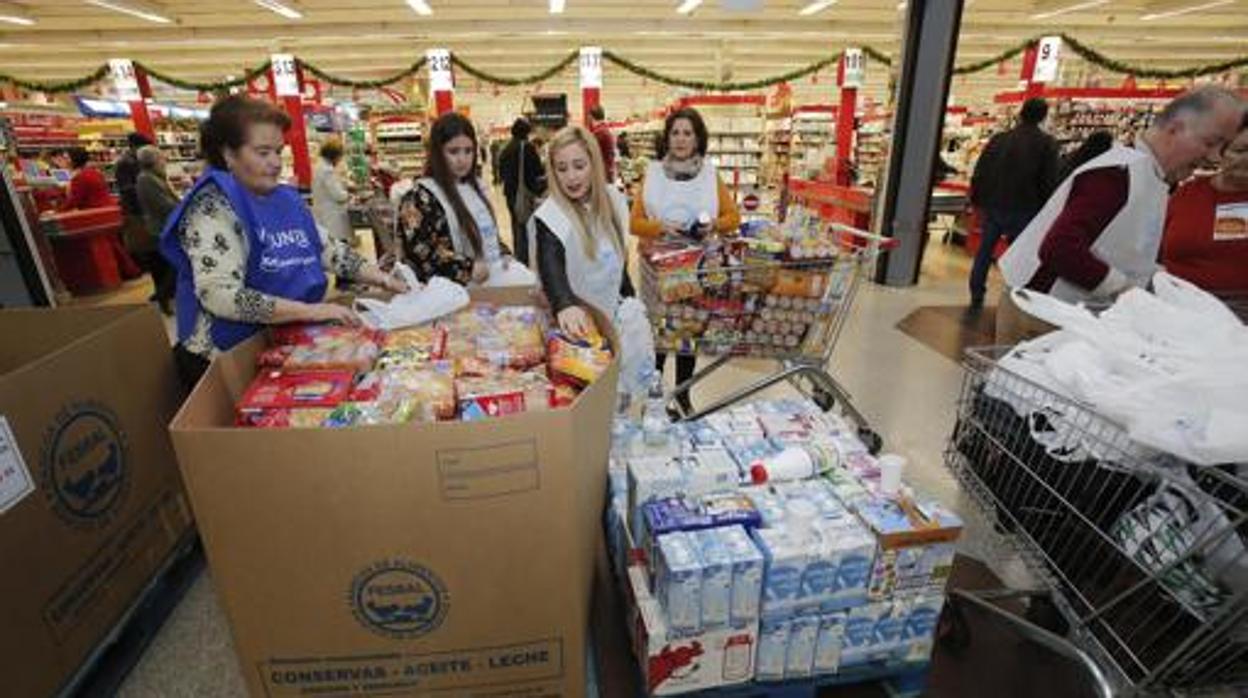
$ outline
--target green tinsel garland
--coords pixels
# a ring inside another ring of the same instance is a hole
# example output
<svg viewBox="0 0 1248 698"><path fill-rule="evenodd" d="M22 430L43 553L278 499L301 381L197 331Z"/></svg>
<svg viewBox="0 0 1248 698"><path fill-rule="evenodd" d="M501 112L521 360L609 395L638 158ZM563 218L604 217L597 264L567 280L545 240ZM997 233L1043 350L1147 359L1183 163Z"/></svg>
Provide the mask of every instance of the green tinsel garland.
<svg viewBox="0 0 1248 698"><path fill-rule="evenodd" d="M580 50L571 52L557 64L546 70L526 77L514 78L492 75L474 67L464 61L452 52L452 63L468 74L478 79L497 85L514 86L541 83L555 76L570 66L578 60Z"/></svg>
<svg viewBox="0 0 1248 698"><path fill-rule="evenodd" d="M1138 78L1167 79L1176 79L1193 78L1223 72L1248 65L1248 56L1243 56L1219 63L1182 69L1156 69L1130 65L1107 57L1097 51L1066 34L1061 34L1063 41L1077 54L1088 62L1115 73L1129 74Z"/></svg>
<svg viewBox="0 0 1248 698"><path fill-rule="evenodd" d="M785 74L753 81L733 82L710 82L669 77L629 61L609 50L603 50L603 58L636 75L667 85L711 92L749 91L803 78L836 63L840 58L840 53Z"/></svg>
<svg viewBox="0 0 1248 698"><path fill-rule="evenodd" d="M153 69L142 63L135 61L134 66L144 72L150 78L181 89L212 93L218 93L227 91L231 88L245 85L250 81L268 72L271 62L267 61L260 65L247 71L240 77L230 80L224 80L216 82L199 82L182 80Z"/></svg>
<svg viewBox="0 0 1248 698"><path fill-rule="evenodd" d="M355 80L339 77L326 72L314 65L300 59L298 61L299 65L306 71L320 80L336 86L365 89L374 89L389 86L409 77L420 71L426 65L427 57L422 57L407 68L387 77L373 80Z"/></svg>
<svg viewBox="0 0 1248 698"><path fill-rule="evenodd" d="M78 91L99 81L109 74L109 65L103 64L92 73L77 79L59 82L29 81L6 74L0 73L0 82L8 83L26 90L48 93L65 93Z"/></svg>

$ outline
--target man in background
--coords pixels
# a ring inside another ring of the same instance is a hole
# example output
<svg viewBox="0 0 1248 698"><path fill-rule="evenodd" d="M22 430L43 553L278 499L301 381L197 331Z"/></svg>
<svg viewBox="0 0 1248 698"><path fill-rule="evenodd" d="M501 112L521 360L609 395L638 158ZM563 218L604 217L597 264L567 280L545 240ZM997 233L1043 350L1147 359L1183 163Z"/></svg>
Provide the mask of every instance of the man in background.
<svg viewBox="0 0 1248 698"><path fill-rule="evenodd" d="M589 110L588 127L597 140L602 156L607 183L615 182L615 171L616 151L614 138L605 122L605 112L601 105L596 105Z"/></svg>
<svg viewBox="0 0 1248 698"><path fill-rule="evenodd" d="M498 165L504 189L504 193L511 216L512 238L512 248L517 260L524 264L529 264L528 237L526 231L528 219L536 208L536 198L544 194L546 187L544 168L539 151L528 139L533 127L525 117L519 117L513 123L511 131L512 137L499 155ZM520 196L522 184L527 196Z"/></svg>
<svg viewBox="0 0 1248 698"><path fill-rule="evenodd" d="M1235 138L1243 119L1244 104L1236 94L1214 85L1194 89L1168 103L1132 147L1117 145L1075 170L1059 187L999 262L1007 287L997 313L997 343L1012 343L1049 331L1048 325L1023 313L1010 299L1010 289L1024 289L1045 293L1068 302L1108 303L1130 287L1146 288L1156 270L1170 189L1190 176L1199 165L1216 162L1225 145Z"/></svg>
<svg viewBox="0 0 1248 698"><path fill-rule="evenodd" d="M970 309L977 313L983 305L988 274L998 240L1003 236L1010 241L1017 237L1043 205L1057 184L1060 150L1056 140L1039 127L1048 113L1048 105L1042 98L1031 98L1022 105L1018 123L1013 129L993 136L977 161L971 180L971 201L978 209L982 237L976 253L969 280L971 299Z"/></svg>

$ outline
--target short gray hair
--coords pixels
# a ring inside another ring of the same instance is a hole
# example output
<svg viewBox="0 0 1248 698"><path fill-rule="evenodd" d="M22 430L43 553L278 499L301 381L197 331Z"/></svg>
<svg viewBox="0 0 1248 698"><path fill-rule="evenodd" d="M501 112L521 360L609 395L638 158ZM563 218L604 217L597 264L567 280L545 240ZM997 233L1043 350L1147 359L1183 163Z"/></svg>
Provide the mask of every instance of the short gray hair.
<svg viewBox="0 0 1248 698"><path fill-rule="evenodd" d="M1239 96L1226 88L1214 85L1205 85L1186 92L1168 103L1158 115L1154 125L1163 126L1185 115L1203 116L1212 112L1219 102L1229 102L1242 108L1243 104Z"/></svg>
<svg viewBox="0 0 1248 698"><path fill-rule="evenodd" d="M154 169L158 164L162 154L159 148L153 145L148 145L140 148L135 154L141 169L146 170Z"/></svg>

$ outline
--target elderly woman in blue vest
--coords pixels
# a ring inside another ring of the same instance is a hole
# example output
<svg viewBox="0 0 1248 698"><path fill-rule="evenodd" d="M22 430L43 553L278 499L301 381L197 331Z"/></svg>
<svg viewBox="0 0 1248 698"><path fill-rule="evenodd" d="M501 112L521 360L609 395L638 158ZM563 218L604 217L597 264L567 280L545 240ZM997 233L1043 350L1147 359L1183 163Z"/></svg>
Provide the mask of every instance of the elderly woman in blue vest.
<svg viewBox="0 0 1248 698"><path fill-rule="evenodd" d="M234 95L215 103L201 132L201 148L210 167L170 217L161 235L161 251L177 271L176 308L178 340L175 352L179 373L188 388L198 381L215 352L229 350L267 325L301 321L333 321L356 324L359 318L347 307L323 302L328 285L327 271L398 293L407 289L405 283L382 272L342 244L328 242L295 188L280 184L284 135L290 124L286 114L268 103Z"/></svg>
<svg viewBox="0 0 1248 698"><path fill-rule="evenodd" d="M570 126L561 130L550 143L547 181L552 183L550 195L534 213L531 223L539 279L561 329L571 336L581 338L597 334L599 330L586 308L591 306L610 320L623 297L633 296L634 292L627 273L625 239L629 224L628 204L623 195L607 183L604 164L596 138L582 126Z"/></svg>
<svg viewBox="0 0 1248 698"><path fill-rule="evenodd" d="M424 175L400 200L398 217L404 257L422 283L434 276L445 277L462 285L483 284L489 279L491 265L509 264L511 252L501 241L496 217L487 195L487 188L478 173L478 141L471 121L454 111L438 117L431 128Z"/></svg>

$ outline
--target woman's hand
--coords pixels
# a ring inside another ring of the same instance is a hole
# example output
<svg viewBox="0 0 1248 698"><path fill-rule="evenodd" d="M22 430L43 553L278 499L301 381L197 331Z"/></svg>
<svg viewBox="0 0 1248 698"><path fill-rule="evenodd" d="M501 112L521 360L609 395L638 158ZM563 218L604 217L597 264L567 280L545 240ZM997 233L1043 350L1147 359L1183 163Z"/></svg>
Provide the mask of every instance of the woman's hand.
<svg viewBox="0 0 1248 698"><path fill-rule="evenodd" d="M558 312L557 320L562 331L573 338L584 339L598 335L596 325L591 317L582 307L575 305L571 305Z"/></svg>
<svg viewBox="0 0 1248 698"><path fill-rule="evenodd" d="M482 284L488 280L489 276L489 266L487 262L482 259L478 259L473 262L471 279L473 283Z"/></svg>
<svg viewBox="0 0 1248 698"><path fill-rule="evenodd" d="M400 294L405 293L411 290L406 281L394 275L387 275L383 277L381 285L382 288L393 293Z"/></svg>
<svg viewBox="0 0 1248 698"><path fill-rule="evenodd" d="M349 307L331 303L318 303L309 305L309 320L320 322L335 322L350 326L358 326L363 323L357 313Z"/></svg>

